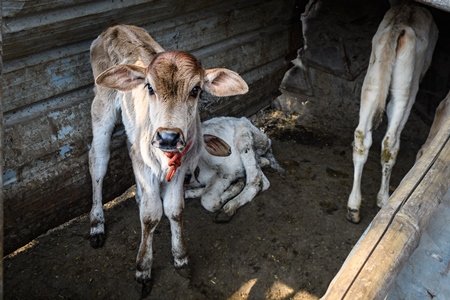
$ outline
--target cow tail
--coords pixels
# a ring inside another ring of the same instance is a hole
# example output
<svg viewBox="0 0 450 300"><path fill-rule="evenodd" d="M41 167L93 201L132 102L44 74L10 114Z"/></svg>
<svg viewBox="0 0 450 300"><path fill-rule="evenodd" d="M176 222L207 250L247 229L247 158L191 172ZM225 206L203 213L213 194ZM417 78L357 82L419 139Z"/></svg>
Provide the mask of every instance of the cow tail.
<svg viewBox="0 0 450 300"><path fill-rule="evenodd" d="M381 48L383 54L376 63L379 64L377 75L380 77L376 80L379 82L379 87L376 98L377 107L376 112L372 121L372 124L376 127L380 124L386 105L390 89L392 85L394 69L396 67L404 67L395 65L399 63L398 58L399 54L402 55L409 51L414 50L414 41L411 46L411 41L410 37L415 38L414 33L410 27L406 26L395 28L389 32L389 37ZM403 66L406 68L413 68L414 63Z"/></svg>

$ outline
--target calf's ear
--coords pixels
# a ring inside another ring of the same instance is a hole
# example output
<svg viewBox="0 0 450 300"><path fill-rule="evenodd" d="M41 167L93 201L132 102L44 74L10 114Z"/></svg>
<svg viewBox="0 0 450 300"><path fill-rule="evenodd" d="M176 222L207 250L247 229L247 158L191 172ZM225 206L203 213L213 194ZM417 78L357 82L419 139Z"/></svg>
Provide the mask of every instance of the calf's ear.
<svg viewBox="0 0 450 300"><path fill-rule="evenodd" d="M205 147L208 153L214 156L229 156L231 153L231 147L222 139L216 136L208 134L203 135L204 139Z"/></svg>
<svg viewBox="0 0 450 300"><path fill-rule="evenodd" d="M143 67L132 65L121 64L121 65L114 66L106 70L99 75L97 77L95 81L97 85L118 90L123 91L127 91L132 89L138 85L145 82L145 71L147 70Z"/></svg>
<svg viewBox="0 0 450 300"><path fill-rule="evenodd" d="M204 87L207 92L213 95L220 97L237 95L244 94L248 92L248 86L246 82L236 73L230 70L222 68L218 68L214 69L210 69L205 71L205 82Z"/></svg>

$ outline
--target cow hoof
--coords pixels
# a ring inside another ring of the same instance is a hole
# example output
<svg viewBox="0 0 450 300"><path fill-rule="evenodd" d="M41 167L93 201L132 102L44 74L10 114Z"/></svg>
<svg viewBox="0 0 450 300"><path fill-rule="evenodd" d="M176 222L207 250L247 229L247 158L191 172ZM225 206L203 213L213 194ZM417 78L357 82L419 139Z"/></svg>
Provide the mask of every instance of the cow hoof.
<svg viewBox="0 0 450 300"><path fill-rule="evenodd" d="M185 264L179 267L175 267L175 269L180 276L184 278L189 279L191 278L191 272L190 268L188 264Z"/></svg>
<svg viewBox="0 0 450 300"><path fill-rule="evenodd" d="M153 280L150 278L144 280L142 279L137 279L137 282L141 284L141 294L140 299L143 299L149 296L152 290L153 286Z"/></svg>
<svg viewBox="0 0 450 300"><path fill-rule="evenodd" d="M106 238L104 233L98 233L100 234L91 235L90 238L90 244L92 248L98 248L103 246Z"/></svg>
<svg viewBox="0 0 450 300"><path fill-rule="evenodd" d="M352 209L348 207L347 210L347 214L346 216L349 221L353 223L358 224L360 222L360 218L359 209Z"/></svg>
<svg viewBox="0 0 450 300"><path fill-rule="evenodd" d="M232 218L234 214L230 215L229 215L222 210L221 210L215 215L214 222L219 223L225 223L229 222Z"/></svg>

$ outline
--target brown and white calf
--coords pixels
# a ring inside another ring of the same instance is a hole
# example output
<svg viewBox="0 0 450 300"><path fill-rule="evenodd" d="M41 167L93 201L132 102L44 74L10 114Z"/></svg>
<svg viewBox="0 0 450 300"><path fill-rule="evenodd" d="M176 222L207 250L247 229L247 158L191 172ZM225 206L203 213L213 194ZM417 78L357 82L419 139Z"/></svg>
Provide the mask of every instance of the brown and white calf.
<svg viewBox="0 0 450 300"><path fill-rule="evenodd" d="M143 294L151 290L152 243L154 231L162 216L163 212L169 220L172 234L172 251L175 269L188 271L188 254L182 228L184 201L183 181L187 170L196 166L200 151L204 147L198 110L198 98L202 90L219 97L247 93L248 87L244 80L235 72L222 68L205 70L193 55L182 51L166 51L150 37L144 29L127 25L116 25L105 30L91 45L91 63L96 85L92 109L93 140L89 155L89 160L93 186L93 206L90 214L91 226L90 233L91 245L95 248L102 246L105 238L104 225L105 221L102 206L102 185L110 155L110 139L115 125L121 120L124 124L137 187L136 197L139 207L141 226L141 241L137 256L136 267L136 280L143 284Z"/></svg>
<svg viewBox="0 0 450 300"><path fill-rule="evenodd" d="M193 180L185 192L185 198L201 198L201 204L207 210L213 212L219 212L216 216L216 222L226 222L230 220L238 208L251 201L260 192L267 190L271 184L263 172L261 168L269 165L280 173L284 172L277 162L272 153L270 138L253 125L247 118L219 117L202 122L202 130L206 137L219 137L230 146L230 156L212 156L207 150L208 148L203 149L200 156L197 172L194 172Z"/></svg>
<svg viewBox="0 0 450 300"><path fill-rule="evenodd" d="M418 152L416 158L416 162L426 152L434 138L445 122L450 114L450 90L446 97L441 101L436 110L434 119L431 127L430 128L429 134L426 141Z"/></svg>
<svg viewBox="0 0 450 300"><path fill-rule="evenodd" d="M429 67L438 35L438 30L429 11L422 7L412 4L407 4L393 7L386 13L372 41L372 49L368 69L362 87L359 123L355 131L353 149L354 175L353 187L348 200L347 211L347 218L354 223L360 222L361 184L362 170L368 156L368 151L372 144L372 130L380 120L386 105L388 95L390 95L390 101L387 106L388 127L382 142L381 160L382 168L382 182L377 198L377 204L380 208L386 203L389 197L389 184L392 168L395 163L400 144L400 135L410 114L421 80Z"/></svg>

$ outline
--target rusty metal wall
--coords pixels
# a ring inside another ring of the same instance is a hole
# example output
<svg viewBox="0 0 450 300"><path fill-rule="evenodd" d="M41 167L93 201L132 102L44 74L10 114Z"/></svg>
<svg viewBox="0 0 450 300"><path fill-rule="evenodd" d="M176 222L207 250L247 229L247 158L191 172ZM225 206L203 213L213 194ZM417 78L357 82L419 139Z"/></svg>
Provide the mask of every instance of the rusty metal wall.
<svg viewBox="0 0 450 300"><path fill-rule="evenodd" d="M288 67L286 56L300 48L299 0L253 0L235 1L213 0L188 1L174 0L141 0L119 1L55 0L51 1L30 0L26 1L3 1L3 94L2 101L4 112L4 163L3 176L4 184L5 240L4 249L6 254L25 244L38 235L79 215L90 210L91 185L87 159L91 139L90 106L93 96L93 82L89 61L89 46L93 39L110 24L124 23L142 26L165 48L191 51L200 58L205 67L227 67L240 73L249 84L251 90L247 95L218 100L207 96L203 102L202 115L204 119L219 115L250 115L268 104L275 97L283 75ZM131 165L124 145L125 139L123 131L119 126L114 135L111 160L104 190L104 200L111 200L133 184Z"/></svg>

